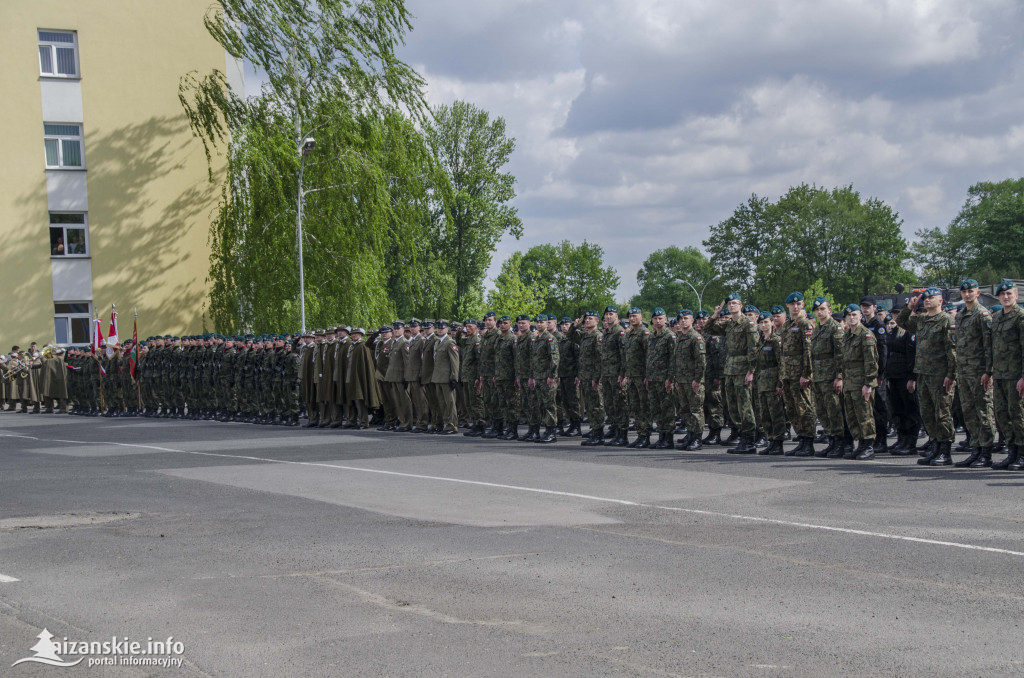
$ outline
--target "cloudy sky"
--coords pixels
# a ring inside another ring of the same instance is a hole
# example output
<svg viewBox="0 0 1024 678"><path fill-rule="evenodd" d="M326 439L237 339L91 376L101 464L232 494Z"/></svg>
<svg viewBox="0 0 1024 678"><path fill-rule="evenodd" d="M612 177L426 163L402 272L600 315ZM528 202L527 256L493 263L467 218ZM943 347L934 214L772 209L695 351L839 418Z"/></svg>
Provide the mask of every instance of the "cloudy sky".
<svg viewBox="0 0 1024 678"><path fill-rule="evenodd" d="M417 19L401 56L427 78L431 104L467 100L505 119L518 145L509 168L518 179L516 204L524 225L525 237L501 242L491 274L511 252L545 242L587 239L601 244L622 279L618 295L624 298L638 290L634 274L650 251L669 245L700 247L709 227L727 216L753 192L773 199L803 181L829 187L850 183L865 196L878 196L899 210L908 239L918 228L948 224L974 182L1024 175L1024 2L1006 0L406 0Z"/></svg>

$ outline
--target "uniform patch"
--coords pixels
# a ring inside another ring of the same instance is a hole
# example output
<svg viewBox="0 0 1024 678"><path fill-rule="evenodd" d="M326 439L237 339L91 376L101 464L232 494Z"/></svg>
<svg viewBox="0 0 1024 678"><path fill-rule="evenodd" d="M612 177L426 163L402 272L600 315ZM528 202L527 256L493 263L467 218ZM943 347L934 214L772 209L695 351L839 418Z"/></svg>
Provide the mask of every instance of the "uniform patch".
<svg viewBox="0 0 1024 678"><path fill-rule="evenodd" d="M884 335L885 333L885 329L880 327L880 328L877 329L879 335Z"/></svg>

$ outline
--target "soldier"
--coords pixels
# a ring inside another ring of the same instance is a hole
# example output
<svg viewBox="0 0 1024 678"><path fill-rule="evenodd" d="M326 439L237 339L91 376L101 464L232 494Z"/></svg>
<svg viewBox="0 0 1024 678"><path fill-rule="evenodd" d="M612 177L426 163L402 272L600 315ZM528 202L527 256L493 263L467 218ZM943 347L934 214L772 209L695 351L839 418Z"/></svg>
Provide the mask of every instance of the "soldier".
<svg viewBox="0 0 1024 678"><path fill-rule="evenodd" d="M1002 308L993 315L992 338L993 369L990 387L994 390L995 415L998 428L1006 440L1007 457L992 465L993 469L1024 470L1024 455L1021 448L1024 443L1024 409L1021 404L1024 397L1024 319L1024 311L1017 305L1018 292L1013 281L1004 279L995 289Z"/></svg>
<svg viewBox="0 0 1024 678"><path fill-rule="evenodd" d="M480 340L477 390L480 395L484 413L485 420L490 422L490 426L483 433L480 437L491 439L501 437L511 423L500 421L502 408L498 404L497 387L495 377L496 342L499 334L497 317L495 311L487 311L484 317L484 328Z"/></svg>
<svg viewBox="0 0 1024 678"><path fill-rule="evenodd" d="M511 317L504 315L499 318L494 342L494 375L493 382L495 386L495 411L498 423L504 422L502 440L519 440L518 432L519 416L518 412L516 384L515 338L511 331Z"/></svg>
<svg viewBox="0 0 1024 678"><path fill-rule="evenodd" d="M409 340L405 338L405 324L397 319L393 324L394 328L394 335L390 351L390 357L384 381L389 392L397 420L397 426L393 429L397 432L409 432L412 428L412 404L407 388L406 371L409 353Z"/></svg>
<svg viewBox="0 0 1024 678"><path fill-rule="evenodd" d="M622 339L623 347L623 354L620 384L626 395L629 417L633 419L637 433L637 438L626 446L632 448L646 448L650 446L651 419L650 410L650 401L645 382L647 341L651 331L643 325L642 312L638 307L631 307L628 312L629 329L625 333Z"/></svg>
<svg viewBox="0 0 1024 678"><path fill-rule="evenodd" d="M463 435L469 437L479 437L483 435L486 429L485 424L485 410L482 399L482 390L480 386L480 366L482 342L482 337L476 320L472 318L467 318L464 324L463 335L460 342L460 379L466 395L466 415L469 428Z"/></svg>
<svg viewBox="0 0 1024 678"><path fill-rule="evenodd" d="M533 412L533 420L537 422L537 435L534 442L543 443L557 442L555 431L557 420L556 396L558 387L559 350L557 340L551 330L550 325L555 319L548 320L547 315L538 316L538 335L530 337L530 377L528 381L528 388L532 394ZM539 424L544 424L545 430L543 434L539 433Z"/></svg>
<svg viewBox="0 0 1024 678"><path fill-rule="evenodd" d="M916 350L916 335L898 327L894 318L887 325L887 341L888 355L886 369L889 401L894 419L898 422L898 435L897 442L889 448L889 454L898 456L915 454L921 422L916 399L908 389L908 382L914 379L914 369Z"/></svg>
<svg viewBox="0 0 1024 678"><path fill-rule="evenodd" d="M813 453L817 457L839 458L843 453L842 446L845 430L841 398L842 391L844 342L845 337L843 329L837 321L833 318L828 300L824 297L816 297L811 306L818 323L811 333L812 387L817 417L821 422L828 440L828 447Z"/></svg>
<svg viewBox="0 0 1024 678"><path fill-rule="evenodd" d="M897 318L897 325L917 335L917 351L915 367L917 380L912 383L918 394L920 409L925 428L933 442L928 454L917 462L922 465L948 465L952 463L950 452L954 436L951 411L952 393L956 379L956 354L953 335L954 328L952 319L941 310L942 294L938 287L929 287L921 294L914 295ZM912 316L911 312L923 295L925 315Z"/></svg>
<svg viewBox="0 0 1024 678"><path fill-rule="evenodd" d="M382 326L378 331L376 339L373 343L373 348L375 367L375 374L383 402L383 422L376 430L381 431L392 431L399 427L394 404L390 395L390 391L385 382L385 377L390 363L393 337L393 328L389 326Z"/></svg>
<svg viewBox="0 0 1024 678"><path fill-rule="evenodd" d="M994 440L993 400L991 389L992 367L992 313L978 302L979 290L977 280L967 279L960 285L961 297L965 303L965 308L956 318L956 329L958 389L967 434L973 446L972 455L956 463L955 467L988 467L992 466L991 451Z"/></svg>
<svg viewBox="0 0 1024 678"><path fill-rule="evenodd" d="M381 406L382 400L375 374L375 367L371 349L364 340L365 330L360 327L352 328L348 341L341 344L346 353L345 365L345 393L354 415L349 427L359 429L367 429L369 424L369 411Z"/></svg>
<svg viewBox="0 0 1024 678"><path fill-rule="evenodd" d="M674 449L673 431L675 424L675 402L673 396L672 365L676 341L675 334L666 327L667 317L663 308L657 307L652 311L651 324L652 328L647 336L645 351L644 389L649 399L649 419L655 419L658 425L658 441L650 447L657 449Z"/></svg>
<svg viewBox="0 0 1024 678"><path fill-rule="evenodd" d="M847 428L858 443L856 450L845 451L843 459L871 460L875 455L874 441L875 437L874 400L879 368L875 334L862 322L860 306L849 304L844 311L844 323L845 335L843 351L843 372L842 387Z"/></svg>
<svg viewBox="0 0 1024 678"><path fill-rule="evenodd" d="M434 419L436 433L446 435L457 434L456 387L458 382L460 358L458 346L453 338L448 335L449 325L448 320L440 319L437 323L437 339L434 343L432 360L433 366L431 382L435 391L435 400L438 406L437 414Z"/></svg>
<svg viewBox="0 0 1024 678"><path fill-rule="evenodd" d="M580 396L577 381L579 369L579 347L577 338L569 333L574 329L572 318L562 317L560 325L560 331L556 333L559 351L559 376L558 398L559 430L555 433L569 437L582 437L581 426ZM563 432L563 423L567 425Z"/></svg>
<svg viewBox="0 0 1024 678"><path fill-rule="evenodd" d="M793 292L786 299L790 319L784 323L780 334L782 351L780 375L781 379L781 393L787 413L798 437L798 446L784 453L788 456L812 456L814 452L815 423L816 419L810 388L813 382L812 347L811 339L815 326L806 315L803 293Z"/></svg>
<svg viewBox="0 0 1024 678"><path fill-rule="evenodd" d="M420 371L419 379L427 405L428 414L425 420L425 433L437 433L439 429L436 424L441 421L441 406L437 399L437 391L432 385L432 380L434 364L434 347L438 338L435 327L435 323L428 318L422 325L422 329L425 334L421 347Z"/></svg>
<svg viewBox="0 0 1024 678"><path fill-rule="evenodd" d="M770 312L774 330L776 332L782 337L785 325L788 320L786 308L779 304L775 304L771 308ZM797 292L790 295L791 298L795 294L799 295L802 301L803 294Z"/></svg>
<svg viewBox="0 0 1024 678"><path fill-rule="evenodd" d="M884 376L888 358L888 335L883 318L877 312L876 298L868 296L860 299L860 308L865 326L875 335L878 354L879 369L878 374L878 385L875 391L874 412L876 438L873 444L876 453L888 451L887 436L889 424L887 398L887 390Z"/></svg>
<svg viewBox="0 0 1024 678"><path fill-rule="evenodd" d="M316 427L319 423L319 413L317 405L317 383L316 356L319 350L319 346L315 341L313 331L304 331L302 335L303 344L299 356L299 377L301 385L301 394L307 414L307 422L304 427ZM239 352L236 348L232 363L237 362Z"/></svg>
<svg viewBox="0 0 1024 678"><path fill-rule="evenodd" d="M336 372L334 358L336 343L333 339L335 335L333 328L329 333L323 329L319 329L314 332L316 345L314 356L314 371L316 382L317 414L316 419L318 428L325 428L332 425L333 421L335 397L340 385L343 391L344 380L339 381ZM313 416L311 411L310 419L312 422ZM240 390L240 401L242 395Z"/></svg>
<svg viewBox="0 0 1024 678"><path fill-rule="evenodd" d="M740 434L740 443L732 453L748 454L755 452L754 442L755 422L752 405L751 390L753 379L753 362L759 348L756 324L742 314L743 305L738 294L732 293L715 309L715 318L708 322L706 329L712 334L725 337L726 353L724 389L729 411ZM729 318L723 318L718 315L728 304Z"/></svg>
<svg viewBox="0 0 1024 678"><path fill-rule="evenodd" d="M579 337L579 360L578 375L575 380L582 396L583 406L586 412L590 426L588 436L581 442L581 446L600 446L604 444L604 424L605 416L600 390L603 335L598 328L598 315L596 311L589 310L572 324L575 331L582 322L584 328L575 332Z"/></svg>
<svg viewBox="0 0 1024 678"><path fill-rule="evenodd" d="M540 415L538 410L535 406L536 393L528 387L531 376L532 364L531 341L534 337L528 315L522 314L516 317L516 329L512 340L514 354L516 394L514 398L512 415L517 422L521 419L525 419L528 425L528 433L520 440L524 442L535 442L540 436ZM540 324L542 317L546 323L546 315L537 315L535 320Z"/></svg>
<svg viewBox="0 0 1024 678"><path fill-rule="evenodd" d="M755 451L760 455L778 455L783 453L783 439L785 428L785 412L783 408L784 387L782 379L783 345L783 338L777 331L770 313L765 312L760 314L758 325L760 336L760 345L754 364L754 380L759 411L758 421L768 440L767 447ZM801 335L800 341L805 341Z"/></svg>
<svg viewBox="0 0 1024 678"><path fill-rule="evenodd" d="M704 417L709 429L709 433L702 441L703 445L722 444L721 431L724 426L724 412L722 384L724 365L724 353L722 346L721 337L709 335L705 329L711 313L706 310L699 310L695 316L694 327L705 340L706 354L705 383L706 388L704 402Z"/></svg>
<svg viewBox="0 0 1024 678"><path fill-rule="evenodd" d="M628 442L629 419L625 399L625 390L620 382L623 369L625 330L620 326L617 307L608 305L603 316L602 345L602 369L601 380L603 405L611 425L609 432L611 439L606 445L615 446L626 446ZM606 434L606 439L610 436Z"/></svg>
<svg viewBox="0 0 1024 678"><path fill-rule="evenodd" d="M299 357L293 348L294 340L283 340L279 358L281 386L279 392L279 410L283 424L289 426L299 426Z"/></svg>
<svg viewBox="0 0 1024 678"><path fill-rule="evenodd" d="M672 374L687 432L685 438L676 445L676 449L694 451L701 449L704 424L705 371L706 367L706 345L703 337L694 326L694 315L691 309L683 309L679 311L677 322L678 333L672 365Z"/></svg>
<svg viewBox="0 0 1024 678"><path fill-rule="evenodd" d="M422 433L427 431L429 414L426 397L420 379L422 364L423 346L425 339L421 331L421 321L414 317L410 319L409 328L410 337L407 349L407 360L405 378L409 385L410 399L412 406L412 433Z"/></svg>

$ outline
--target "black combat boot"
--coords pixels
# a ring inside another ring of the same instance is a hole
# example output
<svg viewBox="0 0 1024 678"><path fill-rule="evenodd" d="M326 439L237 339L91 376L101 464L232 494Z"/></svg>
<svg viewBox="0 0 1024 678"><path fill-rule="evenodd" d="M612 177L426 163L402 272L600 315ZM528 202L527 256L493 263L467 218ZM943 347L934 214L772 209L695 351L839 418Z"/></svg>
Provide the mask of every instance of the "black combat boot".
<svg viewBox="0 0 1024 678"><path fill-rule="evenodd" d="M916 447L917 452L923 452L927 454L931 452L934 442L929 436L926 440L924 444ZM924 454L920 456L925 456Z"/></svg>
<svg viewBox="0 0 1024 678"><path fill-rule="evenodd" d="M795 447L785 450L784 456L798 456L798 453L802 453L806 447L805 439L802 437L797 438L798 443Z"/></svg>
<svg viewBox="0 0 1024 678"><path fill-rule="evenodd" d="M1007 457L1000 461L992 464L991 468L997 470L1006 470L1011 465L1018 461L1019 451L1018 446L1011 444L1006 446ZM996 451L994 447L992 451Z"/></svg>
<svg viewBox="0 0 1024 678"><path fill-rule="evenodd" d="M1000 433L997 442L993 446L991 451L996 452L1002 451L1006 449L1006 445L1004 437L1002 433Z"/></svg>
<svg viewBox="0 0 1024 678"><path fill-rule="evenodd" d="M575 420L571 422L570 428L566 431L565 435L568 437L582 437L581 424L581 420Z"/></svg>
<svg viewBox="0 0 1024 678"><path fill-rule="evenodd" d="M732 427L729 437L719 443L719 444L730 447L740 444L741 438L738 427Z"/></svg>
<svg viewBox="0 0 1024 678"><path fill-rule="evenodd" d="M835 448L838 443L838 438L830 435L827 439L828 445L824 448L815 452L814 456L818 458L826 458Z"/></svg>
<svg viewBox="0 0 1024 678"><path fill-rule="evenodd" d="M694 435L690 433L686 433L676 444L675 442L674 448L680 450L685 450L690 443Z"/></svg>
<svg viewBox="0 0 1024 678"><path fill-rule="evenodd" d="M692 436L690 440L683 449L686 451L694 451L701 450L703 446L702 443L702 439L699 431L689 434Z"/></svg>
<svg viewBox="0 0 1024 678"><path fill-rule="evenodd" d="M539 424L535 425L529 425L527 435L518 439L522 442L534 442L540 437L539 428Z"/></svg>
<svg viewBox="0 0 1024 678"><path fill-rule="evenodd" d="M510 423L503 429L503 432L499 439L504 440L519 440L518 428L519 428L518 422Z"/></svg>
<svg viewBox="0 0 1024 678"><path fill-rule="evenodd" d="M783 442L781 439L772 441L767 450L767 454L771 456L778 456L784 454L784 449Z"/></svg>
<svg viewBox="0 0 1024 678"><path fill-rule="evenodd" d="M671 431L664 433L659 432L659 439L654 445L650 446L655 449L674 449L674 443L673 434Z"/></svg>
<svg viewBox="0 0 1024 678"><path fill-rule="evenodd" d="M1007 466L1007 470L1015 471L1019 471L1024 470L1024 455L1020 455L1020 451L1018 447L1018 455L1017 460Z"/></svg>
<svg viewBox="0 0 1024 678"><path fill-rule="evenodd" d="M616 435L613 439L605 442L605 446L624 447L628 444L628 440L627 435L624 429L617 428Z"/></svg>
<svg viewBox="0 0 1024 678"><path fill-rule="evenodd" d="M983 451L988 448L975 448L971 454L966 458L960 461L953 463L953 466L957 468L969 468L982 457ZM989 453L989 465L991 465L991 458Z"/></svg>
<svg viewBox="0 0 1024 678"><path fill-rule="evenodd" d="M839 458L850 460L854 459L856 455L854 448L852 439L848 439L844 438L841 445Z"/></svg>
<svg viewBox="0 0 1024 678"><path fill-rule="evenodd" d="M604 437L607 439L615 439L618 435L619 427L613 423L609 428L607 432Z"/></svg>
<svg viewBox="0 0 1024 678"><path fill-rule="evenodd" d="M566 431L565 427L564 422L558 422L554 433L558 436L564 436Z"/></svg>
<svg viewBox="0 0 1024 678"><path fill-rule="evenodd" d="M815 452L813 445L813 437L804 437L800 439L804 442L803 448L797 450L794 456L803 457L809 457L814 456Z"/></svg>
<svg viewBox="0 0 1024 678"><path fill-rule="evenodd" d="M738 444L734 447L728 450L727 453L734 454L752 454L756 452L756 448L753 443L753 435L738 435Z"/></svg>
<svg viewBox="0 0 1024 678"><path fill-rule="evenodd" d="M773 441L769 442L766 446L762 447L758 447L755 440L755 451L756 455L763 456L767 456L772 448Z"/></svg>
<svg viewBox="0 0 1024 678"><path fill-rule="evenodd" d="M755 441L754 443L755 447L767 447L769 443L764 432L758 431L755 436Z"/></svg>
<svg viewBox="0 0 1024 678"><path fill-rule="evenodd" d="M872 445L872 449L874 453L879 454L883 453L888 451L888 447L887 440L885 434L882 434L878 436L877 435Z"/></svg>
<svg viewBox="0 0 1024 678"><path fill-rule="evenodd" d="M502 425L500 420L493 420L490 428L489 428L483 433L481 437L487 439L492 439L499 438L503 433Z"/></svg>
<svg viewBox="0 0 1024 678"><path fill-rule="evenodd" d="M855 460L863 461L870 460L875 458L875 444L867 440L860 441L856 450Z"/></svg>
<svg viewBox="0 0 1024 678"><path fill-rule="evenodd" d="M827 436L823 430L814 438L814 443L821 444L827 443L831 441L831 437Z"/></svg>
<svg viewBox="0 0 1024 678"><path fill-rule="evenodd" d="M628 448L635 448L639 445L642 436L638 433L636 439L630 442L625 446ZM628 433L627 435L627 441L628 439Z"/></svg>
<svg viewBox="0 0 1024 678"><path fill-rule="evenodd" d="M937 441L933 441L926 454L917 460L917 465L930 465L932 460L939 456L941 444Z"/></svg>
<svg viewBox="0 0 1024 678"><path fill-rule="evenodd" d="M947 466L952 465L951 452L952 442L949 441L939 443L938 448L938 454L932 458L929 464L931 466Z"/></svg>
<svg viewBox="0 0 1024 678"><path fill-rule="evenodd" d="M676 435L683 435L687 434L687 430L685 425L683 421L679 420L677 423L675 428L673 432Z"/></svg>
<svg viewBox="0 0 1024 678"><path fill-rule="evenodd" d="M651 447L650 438L650 433L649 433L638 436L635 447L638 449L645 449Z"/></svg>
<svg viewBox="0 0 1024 678"><path fill-rule="evenodd" d="M713 428L709 430L709 434L701 441L703 445L722 445L721 432L722 428Z"/></svg>
<svg viewBox="0 0 1024 678"><path fill-rule="evenodd" d="M538 427L538 434L536 438L533 442L540 443L552 443L557 442L557 435L554 427L546 426L543 434L539 434L539 424Z"/></svg>
<svg viewBox="0 0 1024 678"><path fill-rule="evenodd" d="M596 428L591 428L588 438L581 441L581 446L604 446L604 433L602 425Z"/></svg>

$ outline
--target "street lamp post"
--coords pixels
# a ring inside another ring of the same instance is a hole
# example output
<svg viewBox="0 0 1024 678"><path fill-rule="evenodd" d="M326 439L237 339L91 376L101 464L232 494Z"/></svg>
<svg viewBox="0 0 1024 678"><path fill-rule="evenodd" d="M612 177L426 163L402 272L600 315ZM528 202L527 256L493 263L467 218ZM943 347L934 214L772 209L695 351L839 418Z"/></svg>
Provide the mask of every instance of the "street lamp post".
<svg viewBox="0 0 1024 678"><path fill-rule="evenodd" d="M698 303L698 311L703 309L702 297L708 285L721 276L720 272L706 282L699 292L697 290L690 282L680 279L675 279L676 284L677 283L685 284L691 288L697 297Z"/></svg>
<svg viewBox="0 0 1024 678"><path fill-rule="evenodd" d="M297 220L297 235L300 293L300 317L301 331L305 333L306 327L304 284L303 239L302 223L304 194L303 187L303 180L304 162L306 155L315 149L316 143L312 137L307 137L301 141L298 151L300 156L300 169L298 175Z"/></svg>

